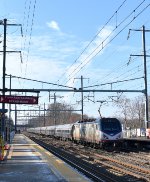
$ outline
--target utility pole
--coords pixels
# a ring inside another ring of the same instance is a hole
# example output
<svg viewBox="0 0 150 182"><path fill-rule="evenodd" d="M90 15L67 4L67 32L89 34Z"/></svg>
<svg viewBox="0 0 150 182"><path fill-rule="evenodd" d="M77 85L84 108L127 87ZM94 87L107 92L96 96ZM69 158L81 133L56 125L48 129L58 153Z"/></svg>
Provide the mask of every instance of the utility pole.
<svg viewBox="0 0 150 182"><path fill-rule="evenodd" d="M83 97L84 99L83 90L83 79L89 79L87 78L83 78L82 74L81 77L82 78L74 78L77 79L81 79L81 88L78 89L81 91L81 120L85 119L84 118L83 116L84 112L84 108Z"/></svg>
<svg viewBox="0 0 150 182"><path fill-rule="evenodd" d="M84 114L83 109L84 106L83 101L83 96L84 98L83 93L83 76L81 74L81 78L74 78L77 79L81 79L81 88L78 89L81 91L81 119L83 122L84 117L83 119L83 112Z"/></svg>
<svg viewBox="0 0 150 182"><path fill-rule="evenodd" d="M44 104L44 127L46 123L45 116L45 102Z"/></svg>
<svg viewBox="0 0 150 182"><path fill-rule="evenodd" d="M148 126L147 127L149 118L148 113L148 98L147 83L147 73L146 58L146 50L145 35L145 26L143 26L142 29L143 37L142 35L143 41L143 51L144 65L144 75L145 89L145 96L146 102L145 106L146 118L146 124L145 122L146 125L146 129Z"/></svg>
<svg viewBox="0 0 150 182"><path fill-rule="evenodd" d="M146 43L145 36L145 32L150 32L150 30L145 30L145 26L143 24L142 29L143 30L139 29L141 30L135 29L130 29L129 32L130 34L130 30L137 31L142 31L142 38L143 50L143 54L141 55L129 55L132 56L142 56L144 60L144 85L145 89L144 87L145 102L145 128L148 128L149 112L148 114L148 97L147 82L147 64L146 57L149 55L146 55Z"/></svg>
<svg viewBox="0 0 150 182"><path fill-rule="evenodd" d="M39 128L41 125L40 124L41 120L40 115L40 109L41 111L40 106L39 104Z"/></svg>
<svg viewBox="0 0 150 182"><path fill-rule="evenodd" d="M54 91L54 96L50 96L50 91L49 93L49 102L50 100L50 99L54 99L53 108L54 106L53 111L53 116L54 120L53 121L54 123L52 124L56 125L56 95Z"/></svg>
<svg viewBox="0 0 150 182"><path fill-rule="evenodd" d="M11 119L11 104L9 104L9 144L11 141L11 135L10 137L11 129L11 121L10 123ZM11 94L11 74L10 76L10 96Z"/></svg>
<svg viewBox="0 0 150 182"><path fill-rule="evenodd" d="M14 52L19 52L20 54L20 51L6 51L6 38L7 26L21 26L21 24L9 24L7 23L7 19L2 20L4 21L0 21L0 25L3 25L4 27L4 34L3 47L3 51L0 51L1 52L3 52L3 84L2 95L5 96L5 91L6 93L5 88L6 90L5 86L5 82L6 70L6 53L9 52L13 53ZM2 103L2 120L1 127L1 131L2 139L3 137L4 141L7 141L7 138L5 128L5 123L6 125L5 120L5 103ZM22 32L22 26L21 28L21 34Z"/></svg>
<svg viewBox="0 0 150 182"><path fill-rule="evenodd" d="M56 125L56 94L54 92L54 125Z"/></svg>
<svg viewBox="0 0 150 182"><path fill-rule="evenodd" d="M63 96L58 96L57 97L56 92L54 92L54 96L50 96L49 94L49 100L52 99L54 99L54 104L53 102L54 106L54 107L52 111L53 111L54 123L54 125L58 124L56 121L56 111L62 111L60 109L56 109L56 102L57 104L56 99L59 98L63 98ZM65 110L64 109L64 111L65 111Z"/></svg>
<svg viewBox="0 0 150 182"><path fill-rule="evenodd" d="M81 118L83 121L83 92L81 92L81 110L82 118ZM83 76L81 74L81 90L83 90Z"/></svg>
<svg viewBox="0 0 150 182"><path fill-rule="evenodd" d="M15 134L17 131L17 105L15 103Z"/></svg>
<svg viewBox="0 0 150 182"><path fill-rule="evenodd" d="M4 19L3 23L4 27L4 33L3 48L3 89L2 94L5 95L5 72L6 68L5 70L6 64L6 33L7 19ZM5 103L2 103L2 122L1 131L2 129L1 133L4 140L7 141L7 137L5 135L5 131L6 133L5 128L5 116L4 112L5 108Z"/></svg>

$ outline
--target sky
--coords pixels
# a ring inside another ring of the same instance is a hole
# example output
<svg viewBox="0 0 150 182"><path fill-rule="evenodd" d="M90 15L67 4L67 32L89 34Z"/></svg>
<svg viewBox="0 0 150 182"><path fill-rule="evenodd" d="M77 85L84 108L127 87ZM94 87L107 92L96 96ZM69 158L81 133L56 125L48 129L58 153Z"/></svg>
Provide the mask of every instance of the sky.
<svg viewBox="0 0 150 182"><path fill-rule="evenodd" d="M12 88L27 89L61 89L69 87L79 89L81 86L81 76L83 76L83 85L84 89L99 90L108 90L109 92L88 92L84 93L84 114L95 117L99 116L98 110L102 101L104 101L101 107L101 112L103 116L108 117L112 116L119 110L114 105L111 98L116 98L123 94L131 98L144 94L137 92L134 93L110 92L110 89L123 90L144 90L144 75L143 56L134 56L143 54L142 35L142 25L146 30L150 30L150 21L149 17L150 7L150 0L88 0L42 0L44 1L36 0L1 0L0 7L0 20L7 19L7 51L21 51L21 58L19 53L7 53L6 58L6 74L15 76L20 78L12 78ZM81 93L60 92L56 92L56 98L57 102L65 102L73 107L77 110L81 110ZM43 107L45 102L46 108L49 104L55 101L49 98L54 96L54 92L41 92L39 96L39 106L30 106L18 105L17 109ZM147 56L150 52L150 32L146 32L146 48ZM3 23L0 24L0 49L3 50ZM53 84L45 84L22 79L21 78L25 78L62 85L67 87L54 86ZM149 79L149 74L150 60L148 56L147 59L148 93L150 84ZM0 69L3 70L3 55L1 51L0 58ZM6 88L10 88L9 79L6 76ZM0 84L2 88L2 70L0 73ZM8 24L21 24L21 26L13 26ZM36 96L33 92L26 94ZM22 25L23 37L21 34L21 27ZM24 95L24 93L18 93L18 95Z"/></svg>

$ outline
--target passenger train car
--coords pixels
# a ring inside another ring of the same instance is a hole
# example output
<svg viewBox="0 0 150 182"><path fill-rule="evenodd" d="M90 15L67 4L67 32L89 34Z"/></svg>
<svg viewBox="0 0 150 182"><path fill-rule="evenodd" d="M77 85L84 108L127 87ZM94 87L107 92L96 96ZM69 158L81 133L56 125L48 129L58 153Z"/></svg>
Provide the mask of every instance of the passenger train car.
<svg viewBox="0 0 150 182"><path fill-rule="evenodd" d="M122 140L123 137L122 128L121 124L119 120L115 118L103 118L99 119L84 121L78 121L72 124L68 124L52 126L43 127L31 128L28 129L28 132L40 134L58 138L66 140L67 139L71 140L77 143L80 143L103 147L108 145L115 144L119 144Z"/></svg>

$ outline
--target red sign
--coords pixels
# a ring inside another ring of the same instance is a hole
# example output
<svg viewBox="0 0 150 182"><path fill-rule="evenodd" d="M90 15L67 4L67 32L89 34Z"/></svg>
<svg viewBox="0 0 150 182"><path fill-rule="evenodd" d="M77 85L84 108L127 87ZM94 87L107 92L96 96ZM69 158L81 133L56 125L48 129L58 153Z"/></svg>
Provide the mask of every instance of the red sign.
<svg viewBox="0 0 150 182"><path fill-rule="evenodd" d="M38 104L38 97L30 96L20 96L6 95L5 96L1 95L0 96L0 103L4 103L15 104Z"/></svg>

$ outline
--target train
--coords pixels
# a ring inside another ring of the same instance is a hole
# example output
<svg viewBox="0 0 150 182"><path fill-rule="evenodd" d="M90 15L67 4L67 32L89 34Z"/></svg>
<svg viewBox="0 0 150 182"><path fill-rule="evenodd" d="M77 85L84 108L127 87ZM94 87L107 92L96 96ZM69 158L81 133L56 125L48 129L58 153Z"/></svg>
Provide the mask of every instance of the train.
<svg viewBox="0 0 150 182"><path fill-rule="evenodd" d="M37 134L44 135L57 138L64 140L70 140L76 143L80 143L92 146L96 146L102 148L106 147L107 146L116 146L120 144L121 144L123 138L123 134L121 122L116 118L98 118L98 119L79 121L76 122L71 124L65 124L53 126L40 127L32 128L28 128L27 132Z"/></svg>

